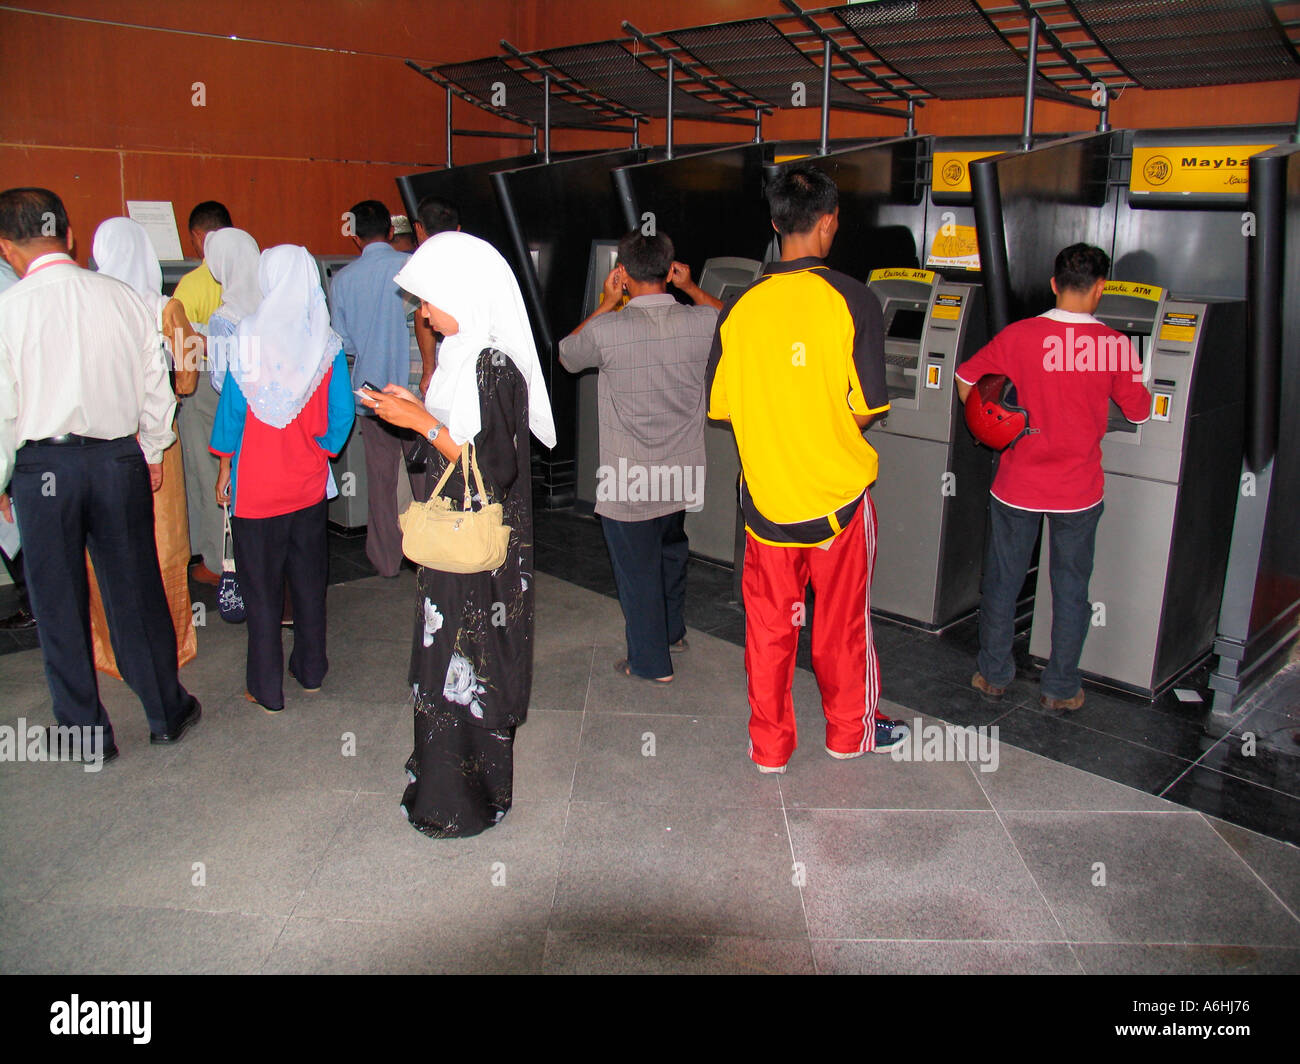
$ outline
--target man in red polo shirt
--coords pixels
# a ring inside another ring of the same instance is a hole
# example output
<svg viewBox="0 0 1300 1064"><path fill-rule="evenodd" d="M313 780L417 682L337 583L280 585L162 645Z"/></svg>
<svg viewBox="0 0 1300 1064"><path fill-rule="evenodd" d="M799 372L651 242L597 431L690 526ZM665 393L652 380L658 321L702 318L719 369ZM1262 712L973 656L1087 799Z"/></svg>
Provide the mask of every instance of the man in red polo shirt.
<svg viewBox="0 0 1300 1064"><path fill-rule="evenodd" d="M1023 583L1043 515L1048 519L1053 616L1051 655L1040 680L1040 706L1050 710L1076 710L1085 702L1078 665L1092 615L1087 593L1093 563L1096 531L1103 509L1104 476L1101 464L1101 441L1106 432L1111 398L1131 423L1149 420L1152 399L1142 382L1141 367L1128 339L1092 317L1102 296L1110 262L1103 250L1080 242L1058 253L1051 285L1057 301L1054 309L1006 327L957 372L958 397L964 402L972 387L986 374L1005 374L1016 387L1019 403L1029 412L1033 431L1001 454L991 493L991 527L981 587L980 650L971 684L988 699L999 700L1016 674L1012 650L1016 598ZM1126 358L1106 357L1119 350Z"/></svg>

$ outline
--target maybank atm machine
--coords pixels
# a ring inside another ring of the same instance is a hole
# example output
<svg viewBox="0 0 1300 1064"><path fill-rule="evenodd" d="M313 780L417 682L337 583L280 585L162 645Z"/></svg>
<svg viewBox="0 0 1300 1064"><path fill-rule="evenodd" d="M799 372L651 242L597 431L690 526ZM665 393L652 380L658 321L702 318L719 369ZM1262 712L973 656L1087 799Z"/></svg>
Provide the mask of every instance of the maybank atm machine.
<svg viewBox="0 0 1300 1064"><path fill-rule="evenodd" d="M978 285L946 280L934 271L905 268L872 270L867 285L881 302L884 316L886 377L890 410L866 437L879 455L879 476L871 490L878 517L877 554L872 587L872 610L932 629L942 629L977 607L993 454L977 445L966 428L954 390L954 372L985 340L983 292Z"/></svg>
<svg viewBox="0 0 1300 1064"><path fill-rule="evenodd" d="M1159 287L1132 282L1108 281L1095 317L1134 340L1153 401L1150 420L1137 426L1128 422L1112 404L1110 427L1102 442L1105 494L1089 591L1093 614L1079 668L1089 678L1153 698L1207 652L1214 638L1239 485L1243 437L1245 326L1244 303L1226 299L1180 298ZM1030 647L1031 656L1044 661L1051 652L1050 537L1043 535Z"/></svg>

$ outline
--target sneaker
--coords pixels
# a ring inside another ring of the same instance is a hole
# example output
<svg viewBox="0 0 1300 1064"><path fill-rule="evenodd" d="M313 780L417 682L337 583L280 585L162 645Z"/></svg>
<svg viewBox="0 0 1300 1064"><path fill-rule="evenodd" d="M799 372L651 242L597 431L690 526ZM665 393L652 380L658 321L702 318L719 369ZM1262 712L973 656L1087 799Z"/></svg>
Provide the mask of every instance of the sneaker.
<svg viewBox="0 0 1300 1064"><path fill-rule="evenodd" d="M909 725L901 721L881 717L877 717L875 724L875 742L874 753L887 753L907 742L911 733Z"/></svg>
<svg viewBox="0 0 1300 1064"><path fill-rule="evenodd" d="M978 691L987 701L998 701L1002 699L1005 693L1005 688L992 685L977 671L971 678L970 685Z"/></svg>
<svg viewBox="0 0 1300 1064"><path fill-rule="evenodd" d="M1067 699L1053 699L1046 696L1040 696L1039 702L1041 707L1050 711L1075 711L1084 704L1084 692L1081 688L1075 695Z"/></svg>
<svg viewBox="0 0 1300 1064"><path fill-rule="evenodd" d="M787 769L787 765L775 766L776 767L762 765L755 762L755 766L761 774L785 774Z"/></svg>

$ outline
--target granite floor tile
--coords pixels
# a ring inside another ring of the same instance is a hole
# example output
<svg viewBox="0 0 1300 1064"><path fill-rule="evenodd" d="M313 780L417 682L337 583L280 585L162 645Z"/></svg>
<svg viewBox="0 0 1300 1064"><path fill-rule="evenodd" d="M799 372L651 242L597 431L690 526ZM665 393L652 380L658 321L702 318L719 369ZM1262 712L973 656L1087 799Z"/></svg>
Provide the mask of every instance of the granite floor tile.
<svg viewBox="0 0 1300 1064"><path fill-rule="evenodd" d="M1069 945L1061 942L1036 943L985 941L895 941L814 940L813 949L819 975L966 975L989 974L1018 975L1079 975L1081 968Z"/></svg>
<svg viewBox="0 0 1300 1064"><path fill-rule="evenodd" d="M1300 917L1300 848L1293 844L1281 841L1215 818L1207 817L1207 821L1224 840L1295 916Z"/></svg>
<svg viewBox="0 0 1300 1064"><path fill-rule="evenodd" d="M0 901L0 972L7 974L250 974L259 971L285 923L284 917L234 912L212 912L130 905L71 905Z"/></svg>
<svg viewBox="0 0 1300 1064"><path fill-rule="evenodd" d="M1158 813L1023 812L1001 813L1015 843L1071 941L1221 945L1300 946L1300 923L1241 861L1204 818L1192 812Z"/></svg>
<svg viewBox="0 0 1300 1064"><path fill-rule="evenodd" d="M1086 973L1093 975L1193 975L1300 974L1300 950L1290 947L1274 947L1263 945L1244 946L1168 944L1084 944L1073 947Z"/></svg>
<svg viewBox="0 0 1300 1064"><path fill-rule="evenodd" d="M515 931L544 929L560 859L565 817L564 802L517 801L501 823L481 835L463 839L430 839L410 826L400 809L401 793L381 795L359 794L351 805L293 912L294 916L388 922L437 916L450 924Z"/></svg>
<svg viewBox="0 0 1300 1064"><path fill-rule="evenodd" d="M564 856L549 927L553 931L645 934L669 936L696 935L789 938L807 934L797 886L793 886L789 839L780 809L716 809L684 804L676 807L573 803L566 826Z"/></svg>
<svg viewBox="0 0 1300 1064"><path fill-rule="evenodd" d="M521 974L541 972L546 940L545 930L525 931L499 930L465 926L432 913L389 922L293 917L287 923L261 970L265 974L323 974L328 975Z"/></svg>
<svg viewBox="0 0 1300 1064"><path fill-rule="evenodd" d="M812 954L807 940L707 935L656 935L553 931L548 934L543 971L550 974L813 974Z"/></svg>
<svg viewBox="0 0 1300 1064"><path fill-rule="evenodd" d="M790 810L788 817L796 861L803 864L806 880L803 892L811 938L833 938L1060 941L1064 936L997 817L992 811L886 811Z"/></svg>
<svg viewBox="0 0 1300 1064"><path fill-rule="evenodd" d="M743 723L714 717L673 715L589 714L584 724L573 792L574 801L656 805L693 805L703 808L780 807L781 797L775 779L759 775L747 755L747 735Z"/></svg>

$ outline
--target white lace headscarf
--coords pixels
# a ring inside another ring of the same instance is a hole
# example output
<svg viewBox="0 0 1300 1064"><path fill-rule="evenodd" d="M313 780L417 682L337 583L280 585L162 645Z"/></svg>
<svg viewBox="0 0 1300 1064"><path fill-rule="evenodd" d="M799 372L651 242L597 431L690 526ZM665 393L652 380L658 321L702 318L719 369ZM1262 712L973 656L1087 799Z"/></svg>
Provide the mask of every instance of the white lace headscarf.
<svg viewBox="0 0 1300 1064"><path fill-rule="evenodd" d="M129 217L115 217L106 220L96 229L92 243L92 252L98 272L115 278L127 284L139 294L156 316L168 300L162 294L162 271L157 255L142 225Z"/></svg>
<svg viewBox="0 0 1300 1064"><path fill-rule="evenodd" d="M427 410L448 427L452 440L461 445L475 438L481 427L476 375L478 356L487 347L504 352L524 377L528 390L530 431L547 447L554 447L556 438L552 412L524 303L514 273L499 252L485 241L461 232L442 232L425 241L395 277L396 284L457 320L458 332L443 339L425 401Z"/></svg>
<svg viewBox="0 0 1300 1064"><path fill-rule="evenodd" d="M281 244L262 253L259 270L260 306L240 321L238 328L238 357L230 366L254 416L271 427L283 428L296 418L331 367L343 343L332 329L316 262L305 247Z"/></svg>

